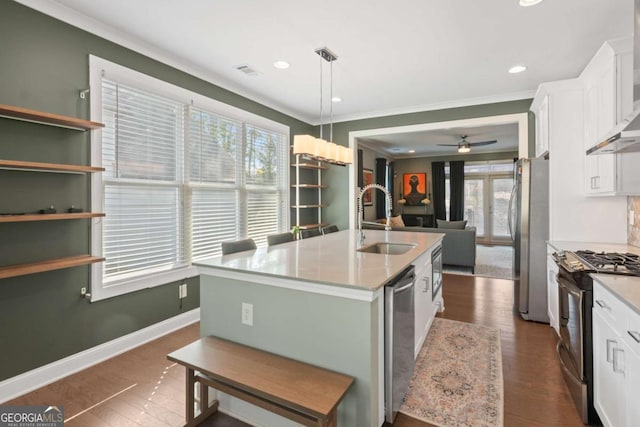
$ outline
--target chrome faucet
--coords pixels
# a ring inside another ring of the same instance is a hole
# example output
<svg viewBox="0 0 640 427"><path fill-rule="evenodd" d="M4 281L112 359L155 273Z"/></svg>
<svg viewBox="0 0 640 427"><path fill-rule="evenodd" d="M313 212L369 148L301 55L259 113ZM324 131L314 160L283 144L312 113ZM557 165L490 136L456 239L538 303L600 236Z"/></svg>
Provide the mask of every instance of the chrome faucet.
<svg viewBox="0 0 640 427"><path fill-rule="evenodd" d="M359 193L357 202L358 204L357 208L358 224L359 235L360 241L360 245L364 245L365 235L362 229L363 219L362 220L363 212L363 196L366 191L370 189L376 189L381 190L385 194L386 206L387 207L386 214L386 219L385 230L387 231L391 230L390 222L392 207L392 199L391 195L387 189L383 186L379 184L370 184L362 188Z"/></svg>

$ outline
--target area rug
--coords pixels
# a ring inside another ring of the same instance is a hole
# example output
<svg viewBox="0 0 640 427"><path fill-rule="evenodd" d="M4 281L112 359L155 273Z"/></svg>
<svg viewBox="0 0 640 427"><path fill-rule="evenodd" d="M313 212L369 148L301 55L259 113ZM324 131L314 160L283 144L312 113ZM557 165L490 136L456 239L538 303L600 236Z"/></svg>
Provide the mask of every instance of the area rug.
<svg viewBox="0 0 640 427"><path fill-rule="evenodd" d="M493 328L461 322L436 318L417 359L409 390L400 411L413 418L441 427L494 427L503 425L503 383L500 338L500 331Z"/></svg>
<svg viewBox="0 0 640 427"><path fill-rule="evenodd" d="M498 246L476 245L476 261L474 275L476 276L497 278L504 279L513 279L513 247L509 246ZM456 274L471 275L470 268L459 268L455 266L450 266L446 265L443 270L448 273Z"/></svg>

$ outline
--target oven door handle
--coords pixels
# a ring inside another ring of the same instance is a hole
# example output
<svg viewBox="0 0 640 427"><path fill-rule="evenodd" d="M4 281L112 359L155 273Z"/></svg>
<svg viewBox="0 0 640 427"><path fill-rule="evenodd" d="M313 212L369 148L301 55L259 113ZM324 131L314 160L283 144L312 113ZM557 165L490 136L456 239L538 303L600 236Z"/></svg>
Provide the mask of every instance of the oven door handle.
<svg viewBox="0 0 640 427"><path fill-rule="evenodd" d="M556 277L559 287L563 288L565 290L569 293L577 298L582 298L583 291L578 288L574 283L570 282L562 277L558 274Z"/></svg>

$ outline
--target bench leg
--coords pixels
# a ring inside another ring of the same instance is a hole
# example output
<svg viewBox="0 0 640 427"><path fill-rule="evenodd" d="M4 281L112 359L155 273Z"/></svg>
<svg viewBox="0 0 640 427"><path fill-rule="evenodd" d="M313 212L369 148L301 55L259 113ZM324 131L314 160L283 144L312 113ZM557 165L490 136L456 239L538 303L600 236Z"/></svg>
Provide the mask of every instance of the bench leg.
<svg viewBox="0 0 640 427"><path fill-rule="evenodd" d="M337 408L334 408L324 420L318 420L318 426L323 427L337 427Z"/></svg>
<svg viewBox="0 0 640 427"><path fill-rule="evenodd" d="M195 427L218 410L219 401L214 400L209 407L209 401L208 386L201 381L198 380L193 369L186 367L186 422L185 427ZM195 417L195 402L194 389L196 382L199 383L200 389L200 413Z"/></svg>

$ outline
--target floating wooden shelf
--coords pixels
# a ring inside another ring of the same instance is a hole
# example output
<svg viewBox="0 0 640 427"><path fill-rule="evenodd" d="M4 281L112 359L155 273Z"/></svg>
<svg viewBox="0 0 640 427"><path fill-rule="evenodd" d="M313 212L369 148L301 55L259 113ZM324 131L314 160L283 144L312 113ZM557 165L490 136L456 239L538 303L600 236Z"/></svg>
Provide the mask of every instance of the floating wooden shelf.
<svg viewBox="0 0 640 427"><path fill-rule="evenodd" d="M321 223L319 224L312 224L300 225L299 228L303 230L306 229L311 229L325 227L329 224Z"/></svg>
<svg viewBox="0 0 640 427"><path fill-rule="evenodd" d="M83 131L102 128L104 124L76 118L74 117L60 115L33 110L23 108L14 106L0 104L0 117L37 123L45 125L60 127L76 130Z"/></svg>
<svg viewBox="0 0 640 427"><path fill-rule="evenodd" d="M294 164L290 165L293 167L297 167L311 169L319 169L324 170L328 169L328 167L324 165L320 165L313 163L299 163L298 164Z"/></svg>
<svg viewBox="0 0 640 427"><path fill-rule="evenodd" d="M15 265L0 267L0 279L13 277L37 273L85 265L104 261L104 258L87 255L81 255L77 256L74 256L31 263Z"/></svg>
<svg viewBox="0 0 640 427"><path fill-rule="evenodd" d="M106 169L99 167L76 165L47 163L7 160L0 160L0 169L9 169L45 172L72 173L86 173L101 172Z"/></svg>
<svg viewBox="0 0 640 427"><path fill-rule="evenodd" d="M14 215L0 215L0 223L21 222L41 221L60 220L68 220L89 218L104 217L104 213L81 212L79 213L70 213L48 214L36 214Z"/></svg>
<svg viewBox="0 0 640 427"><path fill-rule="evenodd" d="M328 186L327 185L309 184L303 184L295 185L297 184L292 184L291 187L294 188L306 188L321 189L328 188Z"/></svg>

